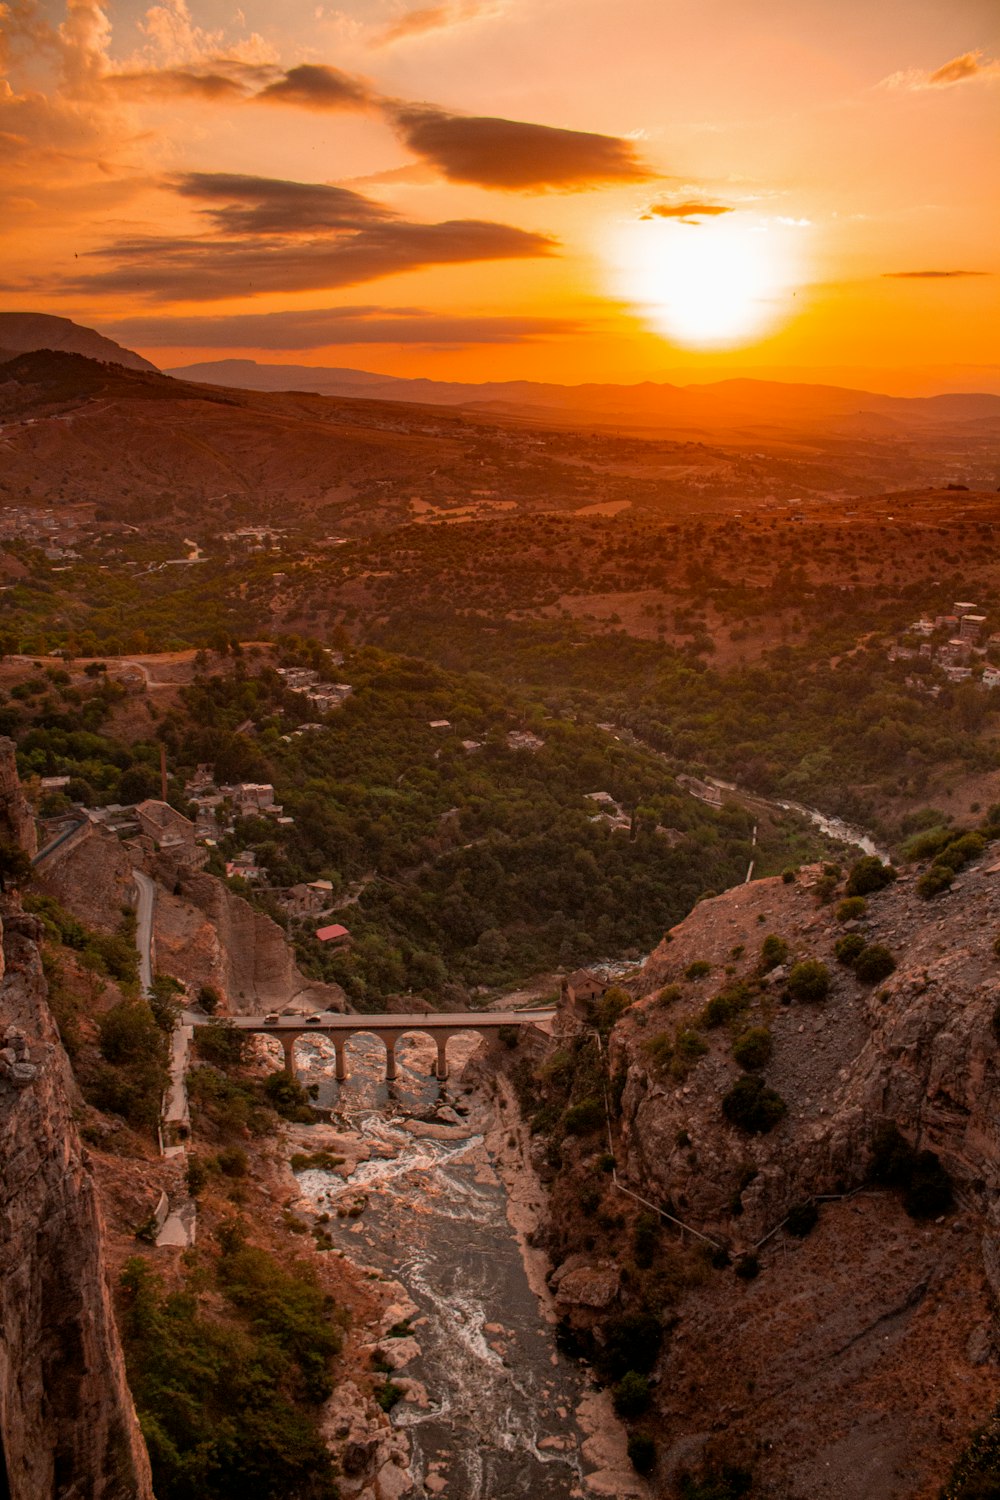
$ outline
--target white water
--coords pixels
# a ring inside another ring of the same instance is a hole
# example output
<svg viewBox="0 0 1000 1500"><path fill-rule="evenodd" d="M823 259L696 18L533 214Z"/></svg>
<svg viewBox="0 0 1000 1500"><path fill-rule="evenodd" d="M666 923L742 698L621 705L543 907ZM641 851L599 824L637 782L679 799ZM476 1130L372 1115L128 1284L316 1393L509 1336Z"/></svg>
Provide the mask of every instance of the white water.
<svg viewBox="0 0 1000 1500"><path fill-rule="evenodd" d="M392 1086L384 1083L384 1050L375 1039L357 1038L349 1048L350 1078L340 1086L333 1079L333 1057L318 1039L301 1045L296 1054L304 1081L320 1083L320 1101L333 1109L336 1126L359 1137L372 1153L345 1179L336 1173L311 1170L299 1175L300 1186L317 1210L330 1212L329 1230L340 1248L399 1280L420 1310L413 1329L423 1353L398 1374L421 1381L428 1391L427 1407L406 1401L392 1409L392 1423L406 1428L413 1450L415 1496L430 1495L425 1479L444 1480L446 1500L566 1500L581 1493L580 1433L572 1415L587 1386L580 1369L557 1354L552 1333L528 1285L515 1239L507 1221L505 1195L490 1167L482 1133L484 1105L441 1086L430 1076L435 1046L413 1036L397 1045L398 1081ZM473 1111L461 1137L453 1123L446 1139L416 1136L403 1125L408 1117L428 1118L442 1102ZM351 1204L363 1192L369 1203L360 1219L337 1218L337 1203ZM449 1045L449 1061L455 1068L476 1043L461 1037Z"/></svg>

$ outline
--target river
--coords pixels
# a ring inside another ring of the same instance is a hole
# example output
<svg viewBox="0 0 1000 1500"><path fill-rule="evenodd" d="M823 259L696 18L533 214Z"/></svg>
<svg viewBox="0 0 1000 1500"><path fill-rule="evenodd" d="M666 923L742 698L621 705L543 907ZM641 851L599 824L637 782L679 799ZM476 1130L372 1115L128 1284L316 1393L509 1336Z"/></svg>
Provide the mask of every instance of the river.
<svg viewBox="0 0 1000 1500"><path fill-rule="evenodd" d="M354 1260L397 1279L420 1311L413 1321L421 1355L401 1373L427 1387L427 1405L403 1402L392 1410L392 1423L408 1429L416 1496L444 1495L447 1500L568 1500L591 1492L586 1478L603 1460L587 1457L591 1428L583 1425L596 1400L585 1370L557 1352L553 1328L530 1285L516 1236L507 1218L508 1196L495 1171L485 1137L499 1123L493 1102L460 1083L441 1086L431 1075L435 1045L414 1034L397 1044L398 1081L384 1082L384 1048L374 1038L356 1037L349 1045L350 1078L338 1085L333 1076L333 1055L319 1038L301 1042L295 1057L302 1082L319 1084L318 1104L328 1107L336 1130L355 1136L369 1155L346 1178L335 1172L308 1170L298 1174L302 1192L319 1212L328 1212L334 1243ZM454 1076L479 1042L470 1036L452 1039L448 1055ZM621 1488L601 1490L606 1494L642 1494L636 1475L623 1474ZM368 1202L356 1220L336 1213L362 1198Z"/></svg>

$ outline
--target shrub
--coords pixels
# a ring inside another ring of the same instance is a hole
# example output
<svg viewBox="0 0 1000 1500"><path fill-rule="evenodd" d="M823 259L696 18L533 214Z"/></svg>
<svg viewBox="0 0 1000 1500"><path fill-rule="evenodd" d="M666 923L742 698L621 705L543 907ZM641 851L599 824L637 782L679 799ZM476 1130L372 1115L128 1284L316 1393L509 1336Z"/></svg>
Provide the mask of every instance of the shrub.
<svg viewBox="0 0 1000 1500"><path fill-rule="evenodd" d="M383 1412L389 1413L404 1397L403 1389L387 1378L374 1392L376 1402Z"/></svg>
<svg viewBox="0 0 1000 1500"><path fill-rule="evenodd" d="M268 1076L263 1085L265 1097L279 1115L288 1120L301 1123L311 1123L314 1118L313 1112L308 1103L308 1096L297 1080L283 1070L279 1070Z"/></svg>
<svg viewBox="0 0 1000 1500"><path fill-rule="evenodd" d="M197 1000L199 1007L210 1016L215 1014L222 1002L222 998L218 990L210 985L204 985L199 989Z"/></svg>
<svg viewBox="0 0 1000 1500"><path fill-rule="evenodd" d="M232 1146L219 1151L217 1158L219 1169L224 1175L235 1178L240 1178L247 1175L249 1167L247 1152L239 1146Z"/></svg>
<svg viewBox="0 0 1000 1500"><path fill-rule="evenodd" d="M633 1233L633 1251L637 1267L647 1269L652 1265L659 1239L660 1227L659 1215L649 1212L644 1212L637 1218Z"/></svg>
<svg viewBox="0 0 1000 1500"><path fill-rule="evenodd" d="M995 957L1000 958L1000 934L994 940L992 947L992 951Z"/></svg>
<svg viewBox="0 0 1000 1500"><path fill-rule="evenodd" d="M875 983L888 977L896 968L895 959L888 948L880 944L872 944L865 947L855 960L854 971L857 977L865 983Z"/></svg>
<svg viewBox="0 0 1000 1500"><path fill-rule="evenodd" d="M251 1048L251 1035L237 1028L229 1021L212 1019L208 1025L195 1027L194 1032L194 1048L197 1055L206 1061L223 1068L242 1066L247 1061Z"/></svg>
<svg viewBox="0 0 1000 1500"><path fill-rule="evenodd" d="M791 884L796 880L797 870L793 867L786 867L782 872L781 879L784 884Z"/></svg>
<svg viewBox="0 0 1000 1500"><path fill-rule="evenodd" d="M837 940L834 947L835 955L839 963L847 967L851 967L866 947L866 939L859 933L853 932L844 935Z"/></svg>
<svg viewBox="0 0 1000 1500"><path fill-rule="evenodd" d="M862 918L867 913L867 901L861 896L852 896L846 898L839 903L836 910L836 916L839 921L845 922Z"/></svg>
<svg viewBox="0 0 1000 1500"><path fill-rule="evenodd" d="M597 1130L603 1125L605 1116L603 1102L595 1096L590 1096L570 1107L566 1112L564 1119L564 1127L567 1134L576 1135L585 1135Z"/></svg>
<svg viewBox="0 0 1000 1500"><path fill-rule="evenodd" d="M806 1202L792 1206L786 1218L785 1228L788 1233L798 1238L805 1238L812 1230L818 1221L819 1211L814 1202Z"/></svg>
<svg viewBox="0 0 1000 1500"><path fill-rule="evenodd" d="M711 971L712 966L707 960L695 960L687 966L684 972L685 979L692 981L700 979L708 975Z"/></svg>
<svg viewBox="0 0 1000 1500"><path fill-rule="evenodd" d="M649 1311L626 1313L609 1319L603 1324L604 1344L596 1355L603 1378L613 1381L620 1380L629 1370L645 1375L652 1370L658 1357L663 1337L663 1329L659 1319Z"/></svg>
<svg viewBox="0 0 1000 1500"><path fill-rule="evenodd" d="M750 1004L753 997L750 988L739 980L720 992L707 1003L701 1014L701 1024L710 1029L726 1024L741 1014Z"/></svg>
<svg viewBox="0 0 1000 1500"><path fill-rule="evenodd" d="M606 1037L625 1010L633 1004L634 998L619 986L610 987L595 1006L595 1020L598 1030Z"/></svg>
<svg viewBox="0 0 1000 1500"><path fill-rule="evenodd" d="M188 1192L192 1198L198 1196L208 1179L208 1169L203 1159L194 1155L188 1157L186 1177Z"/></svg>
<svg viewBox="0 0 1000 1500"><path fill-rule="evenodd" d="M826 965L816 959L805 959L794 965L788 976L787 987L790 994L797 1000L804 1002L818 1002L826 998L830 987L830 976Z"/></svg>
<svg viewBox="0 0 1000 1500"><path fill-rule="evenodd" d="M904 1210L915 1219L935 1218L949 1211L953 1202L952 1182L936 1153L928 1150L916 1152L894 1124L879 1126L873 1138L869 1170L869 1178L878 1184L902 1189Z"/></svg>
<svg viewBox="0 0 1000 1500"><path fill-rule="evenodd" d="M499 1028L497 1033L498 1039L507 1049L512 1050L518 1046L520 1030L516 1025L504 1025Z"/></svg>
<svg viewBox="0 0 1000 1500"><path fill-rule="evenodd" d="M773 1053L773 1040L771 1032L765 1027L752 1027L738 1037L733 1046L733 1055L736 1062L743 1068L749 1071L757 1071L765 1067Z"/></svg>
<svg viewBox="0 0 1000 1500"><path fill-rule="evenodd" d="M761 973L766 973L786 961L789 953L789 945L784 939L775 934L768 934L762 943L760 960L758 968Z"/></svg>
<svg viewBox="0 0 1000 1500"><path fill-rule="evenodd" d="M812 888L813 894L819 903L824 904L832 900L839 882L836 876L825 874L816 880Z"/></svg>
<svg viewBox="0 0 1000 1500"><path fill-rule="evenodd" d="M954 879L954 870L946 866L934 864L919 877L916 885L916 889L919 895L925 899L930 899L936 895L950 888Z"/></svg>
<svg viewBox="0 0 1000 1500"><path fill-rule="evenodd" d="M736 1081L722 1098L722 1110L725 1117L730 1123L752 1134L764 1134L775 1128L787 1111L787 1106L778 1093L765 1085L763 1079L754 1074L747 1074Z"/></svg>
<svg viewBox="0 0 1000 1500"><path fill-rule="evenodd" d="M640 1416L648 1409L652 1397L647 1376L630 1369L614 1386L612 1392L614 1407L618 1415L625 1418L634 1418Z"/></svg>
<svg viewBox="0 0 1000 1500"><path fill-rule="evenodd" d="M753 1252L748 1252L739 1258L734 1268L736 1274L740 1279L748 1281L756 1278L760 1273L760 1263L758 1258Z"/></svg>
<svg viewBox="0 0 1000 1500"><path fill-rule="evenodd" d="M863 856L851 867L845 888L847 896L866 896L884 888L897 878L895 869L890 865L883 864L877 856Z"/></svg>
<svg viewBox="0 0 1000 1500"><path fill-rule="evenodd" d="M629 1436L627 1446L627 1455L634 1469L642 1475L647 1475L652 1472L656 1462L656 1443L653 1437L645 1433L634 1433Z"/></svg>
<svg viewBox="0 0 1000 1500"><path fill-rule="evenodd" d="M659 992L657 997L657 1001L662 1004L670 1004L675 1002L681 998L682 992L681 987L676 984L670 984L663 987Z"/></svg>
<svg viewBox="0 0 1000 1500"><path fill-rule="evenodd" d="M99 1021L99 1046L102 1057L111 1064L124 1065L148 1062L161 1062L165 1054L165 1041L163 1033L157 1025L149 1005L144 1001L123 1000L110 1009Z"/></svg>
<svg viewBox="0 0 1000 1500"><path fill-rule="evenodd" d="M680 1028L676 1034L670 1066L671 1076L678 1081L685 1079L699 1060L708 1050L708 1045L697 1033L689 1028Z"/></svg>

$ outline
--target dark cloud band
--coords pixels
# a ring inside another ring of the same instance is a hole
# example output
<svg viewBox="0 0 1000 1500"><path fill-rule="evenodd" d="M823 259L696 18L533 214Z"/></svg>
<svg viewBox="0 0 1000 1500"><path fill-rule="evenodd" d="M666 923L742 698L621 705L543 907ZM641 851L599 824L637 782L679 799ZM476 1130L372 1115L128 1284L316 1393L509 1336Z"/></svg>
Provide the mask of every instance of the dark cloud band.
<svg viewBox="0 0 1000 1500"><path fill-rule="evenodd" d="M137 318L104 325L113 336L128 343L152 347L256 348L277 351L314 349L337 345L378 344L386 343L451 345L524 343L541 338L578 332L581 326L571 320L552 318L438 315L418 308L391 308L376 306L351 307L258 314L239 314L215 317Z"/></svg>

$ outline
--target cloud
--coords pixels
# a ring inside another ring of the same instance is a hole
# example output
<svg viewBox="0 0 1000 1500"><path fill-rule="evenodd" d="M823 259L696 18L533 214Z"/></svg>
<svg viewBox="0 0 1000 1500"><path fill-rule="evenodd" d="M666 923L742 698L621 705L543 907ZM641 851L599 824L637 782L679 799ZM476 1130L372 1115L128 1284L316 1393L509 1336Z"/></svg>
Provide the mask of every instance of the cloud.
<svg viewBox="0 0 1000 1500"><path fill-rule="evenodd" d="M646 219L657 217L668 219L676 218L686 223L696 223L698 218L709 216L717 216L734 212L733 206L694 201L687 201L676 204L664 203L650 205L642 217Z"/></svg>
<svg viewBox="0 0 1000 1500"><path fill-rule="evenodd" d="M199 236L146 236L120 240L80 258L105 262L108 268L84 275L70 284L74 291L205 301L259 294L346 287L428 266L549 256L557 246L550 237L492 221L456 220L433 224L411 223L396 217L383 207L347 189L225 174L188 174L169 184L178 195L208 202L206 213L217 232Z"/></svg>
<svg viewBox="0 0 1000 1500"><path fill-rule="evenodd" d="M221 73L197 72L185 69L172 68L128 73L111 76L110 85L128 97L139 98L166 98L177 97L199 99L209 103L245 98L246 87L234 78Z"/></svg>
<svg viewBox="0 0 1000 1500"><path fill-rule="evenodd" d="M884 279L955 279L985 276L992 273L977 270L947 269L929 269L927 270L918 270L883 273Z"/></svg>
<svg viewBox="0 0 1000 1500"><path fill-rule="evenodd" d="M446 3L416 8L405 12L372 39L368 46L374 49L385 48L396 43L437 31L448 30L473 20L495 17L503 12L504 5L493 0L458 0L458 3Z"/></svg>
<svg viewBox="0 0 1000 1500"><path fill-rule="evenodd" d="M215 317L134 318L103 325L114 338L146 347L256 348L272 351L306 350L341 345L396 343L450 345L525 343L543 337L576 333L581 325L570 320L555 318L439 315L420 308L394 308L375 305L262 314L240 314Z"/></svg>
<svg viewBox="0 0 1000 1500"><path fill-rule="evenodd" d="M654 174L638 157L631 142L621 138L490 117L459 116L428 106L398 105L388 111L404 141L415 154L436 167L448 180L507 190L556 188L578 190L600 183L649 180Z"/></svg>
<svg viewBox="0 0 1000 1500"><path fill-rule="evenodd" d="M985 57L981 48L955 57L933 71L913 68L895 72L880 82L879 87L910 92L918 92L948 88L957 84L969 82L994 82L1000 79L1000 59Z"/></svg>
<svg viewBox="0 0 1000 1500"><path fill-rule="evenodd" d="M285 104L320 111L362 109L368 107L374 100L374 93L365 82L330 66L315 64L302 64L288 70L282 77L270 84L253 97L258 101Z"/></svg>
<svg viewBox="0 0 1000 1500"><path fill-rule="evenodd" d="M354 191L342 187L226 173L186 173L174 179L170 185L179 195L208 203L209 207L201 210L221 233L232 236L316 234L326 231L355 230L397 218L392 211Z"/></svg>

